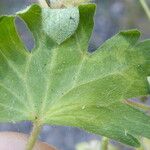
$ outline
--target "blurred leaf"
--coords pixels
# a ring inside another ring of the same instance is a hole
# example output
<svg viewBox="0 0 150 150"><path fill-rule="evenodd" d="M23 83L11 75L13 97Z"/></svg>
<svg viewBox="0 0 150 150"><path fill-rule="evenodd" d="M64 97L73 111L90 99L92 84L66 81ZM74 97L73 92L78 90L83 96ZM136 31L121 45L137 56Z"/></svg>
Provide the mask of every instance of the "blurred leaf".
<svg viewBox="0 0 150 150"><path fill-rule="evenodd" d="M150 140L145 138L144 137L142 141L143 143L144 150L149 150L150 148Z"/></svg>
<svg viewBox="0 0 150 150"><path fill-rule="evenodd" d="M147 78L149 83L150 85L150 77Z"/></svg>
<svg viewBox="0 0 150 150"><path fill-rule="evenodd" d="M80 143L76 145L76 150L100 150L100 142L95 140L92 140L94 141Z"/></svg>
<svg viewBox="0 0 150 150"><path fill-rule="evenodd" d="M94 141L80 143L76 145L76 150L100 150L101 144L101 142L96 140L92 140ZM119 149L110 143L108 146L108 150L119 150Z"/></svg>

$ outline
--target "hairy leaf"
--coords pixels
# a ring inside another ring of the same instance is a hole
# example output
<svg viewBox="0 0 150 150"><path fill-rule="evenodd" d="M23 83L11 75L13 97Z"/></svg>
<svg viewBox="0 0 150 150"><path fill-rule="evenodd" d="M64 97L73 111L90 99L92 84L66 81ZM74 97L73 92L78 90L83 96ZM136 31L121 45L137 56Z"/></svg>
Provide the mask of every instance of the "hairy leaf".
<svg viewBox="0 0 150 150"><path fill-rule="evenodd" d="M93 27L93 17L95 10L95 5L90 4L79 6L79 12L80 18L77 30L73 33L78 19L74 17L64 14L71 22L75 22L71 31L65 30L72 28L72 24L67 21L68 27L64 29L64 21L55 21L55 16L57 19L57 13L53 14L53 10L48 12L49 14L43 15L43 11L38 5L34 5L27 10L18 14L24 21L32 33L35 39L35 47L30 54L26 49L20 37L18 36L14 22L15 16L5 16L0 18L0 122L13 121L29 120L33 121L38 120L43 124L73 126L79 127L93 133L103 135L132 146L138 147L139 143L136 137L141 136L150 138L150 117L143 112L132 107L126 104L126 99L136 97L143 95L148 95L149 91L149 86L146 78L150 75L150 39L142 42L137 42L139 38L140 34L137 30L125 31L119 33L107 41L93 53L88 53L88 42L90 38ZM49 16L48 19L43 16ZM72 37L68 38L71 34L72 32ZM57 31L57 26L60 29ZM64 32L64 35L59 39ZM52 14L53 18L50 17ZM63 11L61 15L63 16ZM60 36L58 31L60 31Z"/></svg>

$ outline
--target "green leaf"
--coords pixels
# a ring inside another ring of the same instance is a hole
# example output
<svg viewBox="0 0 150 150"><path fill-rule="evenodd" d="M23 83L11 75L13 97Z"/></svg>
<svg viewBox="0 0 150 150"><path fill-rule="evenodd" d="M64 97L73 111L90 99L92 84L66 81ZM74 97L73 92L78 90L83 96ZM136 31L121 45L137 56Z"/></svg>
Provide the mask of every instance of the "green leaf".
<svg viewBox="0 0 150 150"><path fill-rule="evenodd" d="M137 30L123 31L113 37L107 41L96 51L92 53L87 52L88 42L90 38L93 27L93 16L95 12L95 5L90 4L79 6L79 12L80 18L77 30L68 38L73 31L68 34L68 30L64 29L63 33L67 35L60 39L62 40L57 40L58 32L54 30L54 37L51 30L57 28L61 22L52 22L56 19L48 20L43 16L43 11L39 6L34 5L27 10L18 14L24 21L34 36L36 45L31 53L26 49L21 39L17 33L14 22L15 16L5 16L0 19L0 107L0 122L29 120L34 121L38 120L43 124L57 125L76 126L93 133L99 134L116 140L129 145L137 147L140 145L137 139L138 135L150 138L150 116L141 111L134 108L126 104L126 99L136 97L143 95L148 95L149 91L147 77L150 76L150 39L142 42L136 42L139 38L140 34ZM53 26L48 29L47 22ZM57 18L57 13L52 16ZM53 10L48 12L50 16ZM73 19L69 17L68 19Z"/></svg>

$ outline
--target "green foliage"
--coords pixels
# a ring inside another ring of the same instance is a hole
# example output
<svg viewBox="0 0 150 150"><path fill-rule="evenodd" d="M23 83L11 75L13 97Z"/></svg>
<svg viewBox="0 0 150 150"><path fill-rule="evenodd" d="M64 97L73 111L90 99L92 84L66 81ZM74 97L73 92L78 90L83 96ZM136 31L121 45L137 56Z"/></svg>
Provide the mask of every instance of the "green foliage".
<svg viewBox="0 0 150 150"><path fill-rule="evenodd" d="M70 14L64 14L65 21L57 19L60 10L48 10L42 9L37 5L33 5L25 11L18 14L24 21L34 36L36 45L30 54L17 33L14 22L15 16L4 16L0 18L0 107L0 122L30 120L34 122L37 121L41 124L59 125L74 126L79 127L93 133L99 134L116 140L129 145L137 147L140 145L136 137L140 136L150 138L150 117L143 112L132 107L126 104L126 99L149 94L149 87L146 77L150 75L150 39L142 42L136 42L139 38L140 34L137 30L125 31L119 33L107 41L93 53L88 53L88 42L90 38L93 27L93 16L95 12L95 5L91 4L79 6L79 23L77 28L78 18L78 12L75 8L71 9ZM60 15L63 19L63 13L68 10L63 10Z"/></svg>

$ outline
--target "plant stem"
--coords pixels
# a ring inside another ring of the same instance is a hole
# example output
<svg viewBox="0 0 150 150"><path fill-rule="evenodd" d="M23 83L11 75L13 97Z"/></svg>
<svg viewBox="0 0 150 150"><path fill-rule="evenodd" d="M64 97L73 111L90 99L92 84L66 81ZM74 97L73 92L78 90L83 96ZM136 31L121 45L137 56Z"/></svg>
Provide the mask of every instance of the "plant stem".
<svg viewBox="0 0 150 150"><path fill-rule="evenodd" d="M140 2L143 8L149 19L150 19L150 10L148 6L148 5L145 0L140 0Z"/></svg>
<svg viewBox="0 0 150 150"><path fill-rule="evenodd" d="M49 8L49 1L47 0L38 0L39 4L43 7L45 8Z"/></svg>
<svg viewBox="0 0 150 150"><path fill-rule="evenodd" d="M104 136L101 142L101 150L108 150L108 148L109 138L105 137Z"/></svg>
<svg viewBox="0 0 150 150"><path fill-rule="evenodd" d="M41 125L37 124L39 123L34 123L32 131L30 136L28 140L27 147L26 145L26 150L32 150L33 149L39 134L41 129Z"/></svg>
<svg viewBox="0 0 150 150"><path fill-rule="evenodd" d="M125 103L134 107L139 108L145 111L150 111L150 106L136 102L130 101L131 100L126 100Z"/></svg>

